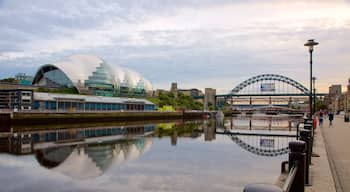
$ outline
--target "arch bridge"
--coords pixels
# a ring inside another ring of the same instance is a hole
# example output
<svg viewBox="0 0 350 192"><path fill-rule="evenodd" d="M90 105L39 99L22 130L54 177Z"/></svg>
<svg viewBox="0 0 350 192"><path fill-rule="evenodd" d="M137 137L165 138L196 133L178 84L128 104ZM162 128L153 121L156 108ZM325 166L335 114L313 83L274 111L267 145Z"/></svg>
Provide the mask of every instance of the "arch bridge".
<svg viewBox="0 0 350 192"><path fill-rule="evenodd" d="M242 109L258 107L275 106L289 108L300 108L303 104L307 104L310 91L303 85L297 81L285 76L276 74L262 74L250 78L240 83L235 87L227 94L215 95L216 105L220 108L226 105L230 105L232 109ZM316 96L324 96L327 94L320 93Z"/></svg>

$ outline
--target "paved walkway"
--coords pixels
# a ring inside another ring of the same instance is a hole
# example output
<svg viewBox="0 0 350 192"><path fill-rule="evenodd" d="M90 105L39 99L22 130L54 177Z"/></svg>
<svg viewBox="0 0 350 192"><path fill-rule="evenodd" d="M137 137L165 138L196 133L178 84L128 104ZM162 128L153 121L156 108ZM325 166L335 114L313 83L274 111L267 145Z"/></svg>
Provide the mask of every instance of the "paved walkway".
<svg viewBox="0 0 350 192"><path fill-rule="evenodd" d="M313 157L312 160L312 164L310 167L310 182L311 186L307 186L306 188L306 192L336 192L336 190L334 180L332 174L331 168L328 157L324 140L324 137L322 136L322 132L319 128L315 132L315 139L313 149L314 153L318 154L320 156L318 157Z"/></svg>
<svg viewBox="0 0 350 192"><path fill-rule="evenodd" d="M322 129L321 127L324 138L328 154L329 160L333 175L337 191L338 192L346 192L350 191L350 123L344 123L344 116L336 116L333 126L329 127L329 121L326 119L325 124Z"/></svg>

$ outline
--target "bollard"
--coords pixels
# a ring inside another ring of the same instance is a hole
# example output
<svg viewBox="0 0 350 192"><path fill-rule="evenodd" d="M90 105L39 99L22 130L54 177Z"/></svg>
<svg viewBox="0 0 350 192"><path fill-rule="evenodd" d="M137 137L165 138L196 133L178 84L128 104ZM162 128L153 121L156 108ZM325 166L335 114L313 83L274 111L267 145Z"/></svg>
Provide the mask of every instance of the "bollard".
<svg viewBox="0 0 350 192"><path fill-rule="evenodd" d="M291 192L304 192L305 190L305 176L306 156L305 151L306 147L306 143L303 141L293 141L289 142L289 150L290 148L289 157L289 172L295 164L296 165L298 166L297 172L291 187Z"/></svg>
<svg viewBox="0 0 350 192"><path fill-rule="evenodd" d="M306 143L306 153L307 153L306 155L307 157L309 153L310 155L309 159L308 157L307 160L308 164L311 164L312 150L313 143L311 142L313 142L312 135L312 131L308 129L301 129L300 131L300 138L301 137L305 136L303 137L305 138L300 140L307 142ZM301 133L302 132L303 130L303 133ZM303 136L301 135L304 134Z"/></svg>
<svg viewBox="0 0 350 192"><path fill-rule="evenodd" d="M314 134L313 136L314 133L312 127L313 129L313 125L308 123L306 124L304 124L304 129L310 130L311 132L311 136L310 134L311 140L312 145L314 141L313 140ZM312 152L312 149L311 150Z"/></svg>
<svg viewBox="0 0 350 192"><path fill-rule="evenodd" d="M245 187L243 191L244 192L283 192L282 189L281 189L274 185L270 184L250 184L246 186Z"/></svg>
<svg viewBox="0 0 350 192"><path fill-rule="evenodd" d="M305 124L304 127L304 129L310 130L311 134L310 132L310 138L311 140L310 151L312 155L313 148L312 150L313 146L313 135L314 137L313 132L313 127L311 123L311 125L309 124ZM311 161L310 162L311 164Z"/></svg>
<svg viewBox="0 0 350 192"><path fill-rule="evenodd" d="M306 163L305 180L305 184L307 185L311 184L309 182L309 169L311 162L311 132L310 130L302 129L300 131L300 140L305 142L306 144L306 152L305 150L306 158Z"/></svg>

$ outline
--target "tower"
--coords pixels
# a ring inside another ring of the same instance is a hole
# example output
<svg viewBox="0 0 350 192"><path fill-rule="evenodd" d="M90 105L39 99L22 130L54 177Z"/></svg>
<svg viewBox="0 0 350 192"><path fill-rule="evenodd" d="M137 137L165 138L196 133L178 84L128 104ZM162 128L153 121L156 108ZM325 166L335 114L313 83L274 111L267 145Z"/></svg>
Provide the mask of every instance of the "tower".
<svg viewBox="0 0 350 192"><path fill-rule="evenodd" d="M179 96L178 95L178 91L177 84L178 83L174 82L171 84L171 87L170 92L174 94L175 97Z"/></svg>

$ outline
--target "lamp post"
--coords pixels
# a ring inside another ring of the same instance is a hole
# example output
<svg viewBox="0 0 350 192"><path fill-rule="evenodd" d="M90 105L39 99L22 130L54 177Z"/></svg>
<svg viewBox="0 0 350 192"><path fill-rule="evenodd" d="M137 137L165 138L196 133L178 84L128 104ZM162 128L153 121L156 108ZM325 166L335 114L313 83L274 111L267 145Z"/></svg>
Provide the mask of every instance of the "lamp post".
<svg viewBox="0 0 350 192"><path fill-rule="evenodd" d="M310 58L310 81L309 98L309 106L310 114L310 118L312 118L312 111L313 113L312 106L312 89L313 91L312 86L312 55L314 47L315 46L319 44L319 43L314 41L314 39L311 39L309 40L303 45L309 48Z"/></svg>
<svg viewBox="0 0 350 192"><path fill-rule="evenodd" d="M315 114L316 112L316 90L315 85L316 77L312 77L313 85L313 109L312 114Z"/></svg>

